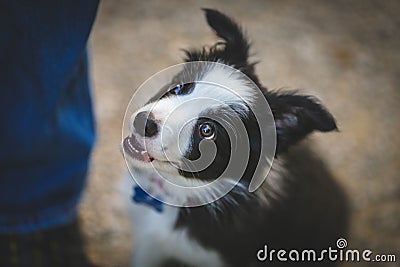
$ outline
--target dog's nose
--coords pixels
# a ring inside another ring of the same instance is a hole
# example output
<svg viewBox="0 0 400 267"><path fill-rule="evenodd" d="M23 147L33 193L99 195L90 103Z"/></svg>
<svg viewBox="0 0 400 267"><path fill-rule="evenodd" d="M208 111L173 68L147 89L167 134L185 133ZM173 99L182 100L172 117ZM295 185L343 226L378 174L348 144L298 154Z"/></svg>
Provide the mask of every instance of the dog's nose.
<svg viewBox="0 0 400 267"><path fill-rule="evenodd" d="M134 120L133 125L136 131L139 135L147 137L151 137L155 135L158 131L158 127L156 122L154 121L154 117L152 113L146 111L142 111L137 114Z"/></svg>

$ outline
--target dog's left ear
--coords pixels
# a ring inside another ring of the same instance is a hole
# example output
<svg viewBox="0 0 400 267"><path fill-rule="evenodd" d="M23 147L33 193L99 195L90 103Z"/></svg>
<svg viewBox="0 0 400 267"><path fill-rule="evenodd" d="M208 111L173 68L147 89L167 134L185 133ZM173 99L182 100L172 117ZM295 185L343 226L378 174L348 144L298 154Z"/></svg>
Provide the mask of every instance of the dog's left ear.
<svg viewBox="0 0 400 267"><path fill-rule="evenodd" d="M223 39L225 45L224 49L220 51L220 57L228 63L233 63L238 69L240 66L247 65L247 62L249 54L249 48L250 46L248 41L240 26L232 19L226 15L216 10L203 8L208 24L215 32L217 36Z"/></svg>
<svg viewBox="0 0 400 267"><path fill-rule="evenodd" d="M287 151L290 146L295 144L314 131L328 132L337 129L336 123L334 118L322 105L315 97L293 93L266 92L266 98L271 108L275 121L277 137L277 155L281 152Z"/></svg>
<svg viewBox="0 0 400 267"><path fill-rule="evenodd" d="M250 45L240 26L232 19L226 15L216 10L212 9L203 8L207 22L214 31L216 35L222 39L222 41L209 48L204 48L201 50L184 50L186 54L186 61L221 61L226 64L231 65L236 68L241 70L251 68L253 64L248 64L249 51Z"/></svg>

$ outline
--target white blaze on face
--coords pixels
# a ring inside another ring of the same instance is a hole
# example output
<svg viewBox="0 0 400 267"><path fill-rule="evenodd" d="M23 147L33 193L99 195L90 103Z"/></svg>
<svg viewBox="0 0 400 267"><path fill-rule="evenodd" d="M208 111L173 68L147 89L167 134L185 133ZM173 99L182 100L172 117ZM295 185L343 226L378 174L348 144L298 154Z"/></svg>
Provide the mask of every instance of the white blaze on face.
<svg viewBox="0 0 400 267"><path fill-rule="evenodd" d="M252 103L257 89L247 80L242 78L244 74L232 68L227 68L225 65L215 64L207 68L203 69L203 74L196 77L201 77L200 81L195 81L195 86L192 92L188 94L167 96L155 102L148 104L133 114L132 119L141 111L150 111L153 115L159 127L159 133L145 140L146 149L155 160L179 163L181 158L186 154L191 147L193 132L196 131L195 126L197 119L206 111L214 110L217 113L220 108L229 105L233 105L240 106L242 110L247 110Z"/></svg>

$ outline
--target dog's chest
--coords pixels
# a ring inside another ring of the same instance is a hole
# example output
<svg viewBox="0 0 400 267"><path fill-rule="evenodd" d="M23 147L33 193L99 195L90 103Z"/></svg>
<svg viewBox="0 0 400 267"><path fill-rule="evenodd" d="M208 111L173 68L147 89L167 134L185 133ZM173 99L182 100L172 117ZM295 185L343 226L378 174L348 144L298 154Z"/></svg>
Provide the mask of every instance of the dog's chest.
<svg viewBox="0 0 400 267"><path fill-rule="evenodd" d="M191 266L224 266L222 259L216 251L206 249L199 244L196 240L189 236L187 229L183 228L175 229L176 222L178 218L179 209L175 207L164 205L163 211L159 212L149 207L134 203L131 206L131 213L133 220L134 229L133 234L134 245L133 266L148 267L158 266L167 260L177 260L182 262Z"/></svg>

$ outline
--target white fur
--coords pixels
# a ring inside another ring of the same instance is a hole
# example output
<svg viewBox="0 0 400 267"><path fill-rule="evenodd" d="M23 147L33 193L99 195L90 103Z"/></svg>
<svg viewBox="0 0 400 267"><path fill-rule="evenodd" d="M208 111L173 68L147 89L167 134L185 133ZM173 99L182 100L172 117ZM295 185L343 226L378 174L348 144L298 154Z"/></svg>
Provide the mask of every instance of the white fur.
<svg viewBox="0 0 400 267"><path fill-rule="evenodd" d="M131 116L131 120L133 121L137 113L144 111L151 111L160 126L161 133L156 136L145 141L136 134L137 138L142 144L153 158L160 161L179 162L182 157L190 147L191 137L196 120L203 111L208 110L217 110L232 104L239 106L244 110L248 109L246 105L252 105L256 90L249 80L243 78L243 74L236 70L221 64L214 64L205 69L199 83L197 83L192 93L186 95L170 96L148 104L140 109ZM168 165L156 163L166 170L171 170ZM132 131L135 134L134 128Z"/></svg>
<svg viewBox="0 0 400 267"><path fill-rule="evenodd" d="M225 195L236 185L241 186L235 180L227 178L220 178L212 182L202 180L193 178L187 179L179 175L178 171L175 168L175 173L161 172L155 169L131 168L131 173L138 185L146 191L165 203L175 206L182 207L192 207L206 204L214 201Z"/></svg>
<svg viewBox="0 0 400 267"><path fill-rule="evenodd" d="M192 266L225 266L223 261L219 254L215 251L204 248L197 242L189 236L185 228L175 229L179 208L164 204L164 210L160 213L146 205L130 202L128 208L131 218L133 229L133 250L132 267L156 267L164 261L170 259L176 259ZM286 176L281 162L275 161L274 165L262 186L255 192L261 203L268 206L271 200L283 196L283 191L284 181ZM127 199L131 199L132 178L130 177L124 180L122 189ZM137 174L145 180L154 175L150 170L138 170ZM212 192L203 191L199 196L208 197L214 193ZM201 185L201 181L196 182L190 179L181 179L192 183ZM209 203L210 210L219 208ZM188 195L184 194L179 198L187 199ZM211 189L218 189L218 187L211 187ZM242 188L244 191L248 188Z"/></svg>
<svg viewBox="0 0 400 267"><path fill-rule="evenodd" d="M239 106L246 112L248 108L252 106L256 90L249 80L243 78L243 74L238 71L219 64L215 64L204 69L202 74L198 76L201 82L197 83L193 91L189 95L169 96L154 103L147 104L132 115L131 120L135 118L136 114L142 111L151 111L162 133L150 138L140 138L132 128L132 134L136 135L138 140L155 160L149 164L133 159L126 159L138 168L134 174L137 181L145 190L154 188L151 181L163 181L164 185L159 193L164 197L168 197L169 192L175 199L175 203L185 207L189 201L196 197L202 203L211 201L216 195L237 183L227 178L218 179L215 186L205 187L206 182L194 179L186 179L180 176L177 170L170 162L179 163L183 155L190 149L192 132L196 121L199 115L210 109L218 111L222 107L233 104ZM223 260L217 252L203 247L188 235L187 229L174 229L178 215L178 208L172 206L164 205L164 210L161 214L146 205L131 203L130 208L134 229L134 244L133 267L154 267L169 259L176 259L192 266L211 266L215 267L224 266ZM278 176L274 176L264 184L276 194L280 194L280 182ZM177 191L176 187L169 188L168 181L190 189ZM268 203L268 198L262 190L258 190L260 200L264 203ZM210 210L219 208L210 203ZM245 191L244 185L239 184Z"/></svg>
<svg viewBox="0 0 400 267"><path fill-rule="evenodd" d="M209 83L223 86L227 90L216 90L212 88L202 93L199 89L199 93L206 95L219 100L229 105L229 103L242 105L243 103L247 103L250 107L253 102L256 95L257 90L254 85L252 81L248 78L240 71L222 64L213 64L209 69L203 76L201 80Z"/></svg>
<svg viewBox="0 0 400 267"><path fill-rule="evenodd" d="M161 214L149 207L141 204L129 203L129 210L133 225L133 238L134 242L133 249L132 267L155 267L169 259L176 259L192 266L206 266L221 267L225 265L218 253L212 250L206 249L189 236L186 229L174 229L178 214L178 208L166 205L164 205L164 209ZM131 187L128 178L124 181L123 190L129 199L131 192L126 189Z"/></svg>

